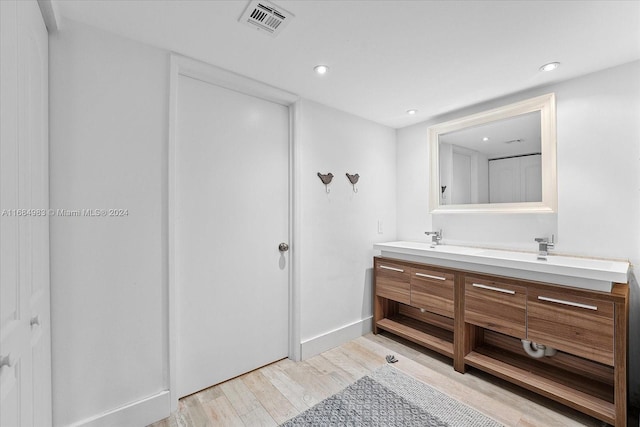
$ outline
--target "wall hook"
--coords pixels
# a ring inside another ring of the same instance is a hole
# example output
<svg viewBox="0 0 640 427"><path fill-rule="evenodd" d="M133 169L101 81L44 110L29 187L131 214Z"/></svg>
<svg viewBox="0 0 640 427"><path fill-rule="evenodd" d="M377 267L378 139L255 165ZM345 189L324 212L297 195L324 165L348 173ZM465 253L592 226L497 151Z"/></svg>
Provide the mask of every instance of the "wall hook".
<svg viewBox="0 0 640 427"><path fill-rule="evenodd" d="M329 172L328 174L321 174L319 171L317 174L320 179L325 186L326 190L326 193L330 193L330 189L328 188L328 184L330 184L332 180L333 176L333 174Z"/></svg>
<svg viewBox="0 0 640 427"><path fill-rule="evenodd" d="M352 184L354 193L357 193L358 191L358 190L355 185L358 182L359 178L359 174L350 175L349 173L346 173L346 175L351 184Z"/></svg>

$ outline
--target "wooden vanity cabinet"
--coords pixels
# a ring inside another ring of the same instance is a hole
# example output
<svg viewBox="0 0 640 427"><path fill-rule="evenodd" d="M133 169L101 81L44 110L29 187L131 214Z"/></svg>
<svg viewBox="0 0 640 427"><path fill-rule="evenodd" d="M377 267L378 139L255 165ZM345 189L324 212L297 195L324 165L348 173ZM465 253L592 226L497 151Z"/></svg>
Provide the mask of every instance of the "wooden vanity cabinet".
<svg viewBox="0 0 640 427"><path fill-rule="evenodd" d="M453 334L454 325L453 316L453 272L440 268L426 268L422 265L381 258L375 258L374 263L374 334L380 329L390 332L452 358L454 353Z"/></svg>
<svg viewBox="0 0 640 427"><path fill-rule="evenodd" d="M532 289L528 293L527 310L527 319L528 323L527 336L529 340L540 342L560 350L608 365L614 366L614 303L600 299L590 298L579 295L569 295L548 290Z"/></svg>
<svg viewBox="0 0 640 427"><path fill-rule="evenodd" d="M464 319L466 323L470 323L480 327L520 338L526 338L526 312L527 296L525 287L512 284L504 280L489 280L477 277L467 276L465 280Z"/></svg>
<svg viewBox="0 0 640 427"><path fill-rule="evenodd" d="M444 316L454 318L454 276L453 272L440 269L427 268L421 267L411 267L410 292L410 305L414 307Z"/></svg>
<svg viewBox="0 0 640 427"><path fill-rule="evenodd" d="M410 304L410 278L409 267L405 265L389 261L381 261L375 263L376 289L376 295L394 301L400 302L406 304Z"/></svg>
<svg viewBox="0 0 640 427"><path fill-rule="evenodd" d="M470 366L489 373L564 404L615 426L626 426L627 408L628 306L629 291L627 284L614 284L612 292L600 292L518 279L380 257L374 257L374 333L386 330L453 358L453 368L462 373ZM557 354L552 357L532 358L523 350L522 338L557 349Z"/></svg>

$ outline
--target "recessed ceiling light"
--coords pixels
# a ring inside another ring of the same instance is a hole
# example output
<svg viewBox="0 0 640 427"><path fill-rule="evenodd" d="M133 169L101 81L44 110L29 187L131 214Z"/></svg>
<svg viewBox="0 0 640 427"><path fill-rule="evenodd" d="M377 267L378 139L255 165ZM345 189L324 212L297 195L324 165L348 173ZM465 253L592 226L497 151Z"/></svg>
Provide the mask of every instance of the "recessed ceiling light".
<svg viewBox="0 0 640 427"><path fill-rule="evenodd" d="M486 142L489 141L489 138L487 137L484 137L483 136L482 141Z"/></svg>
<svg viewBox="0 0 640 427"><path fill-rule="evenodd" d="M413 109L409 109L411 110L407 110L407 114L411 115L415 115L417 112L417 110Z"/></svg>
<svg viewBox="0 0 640 427"><path fill-rule="evenodd" d="M544 65L539 68L540 71L551 71L556 69L561 64L558 62L552 62Z"/></svg>
<svg viewBox="0 0 640 427"><path fill-rule="evenodd" d="M314 70L317 74L322 75L326 74L328 72L329 68L327 65L318 65L314 67Z"/></svg>

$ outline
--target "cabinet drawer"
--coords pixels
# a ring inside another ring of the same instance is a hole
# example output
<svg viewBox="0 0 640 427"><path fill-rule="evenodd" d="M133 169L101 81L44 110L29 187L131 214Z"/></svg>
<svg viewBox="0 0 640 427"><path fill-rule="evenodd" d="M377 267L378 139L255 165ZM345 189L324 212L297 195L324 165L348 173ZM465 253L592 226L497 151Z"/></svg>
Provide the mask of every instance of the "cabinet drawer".
<svg viewBox="0 0 640 427"><path fill-rule="evenodd" d="M614 303L580 296L530 289L528 297L528 339L575 355L591 359L612 366L614 362Z"/></svg>
<svg viewBox="0 0 640 427"><path fill-rule="evenodd" d="M507 281L494 281L471 277L466 277L465 282L465 306L464 321L481 327L499 332L519 338L526 338L526 288L512 284Z"/></svg>
<svg viewBox="0 0 640 427"><path fill-rule="evenodd" d="M376 295L382 297L406 304L410 304L410 268L402 264L384 261L380 260L376 260L375 267L375 281Z"/></svg>
<svg viewBox="0 0 640 427"><path fill-rule="evenodd" d="M435 270L418 268L412 268L410 281L411 285L411 305L434 313L452 318L454 317L454 274Z"/></svg>

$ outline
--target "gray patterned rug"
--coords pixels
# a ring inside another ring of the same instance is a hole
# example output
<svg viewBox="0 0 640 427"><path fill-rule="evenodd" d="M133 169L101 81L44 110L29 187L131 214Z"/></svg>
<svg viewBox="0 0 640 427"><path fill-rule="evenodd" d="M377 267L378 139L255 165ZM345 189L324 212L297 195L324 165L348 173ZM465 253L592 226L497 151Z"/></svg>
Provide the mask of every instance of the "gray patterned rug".
<svg viewBox="0 0 640 427"><path fill-rule="evenodd" d="M390 365L386 365L357 381L340 392L326 399L304 412L284 423L283 427L306 426L341 426L379 426L394 427L417 426L452 427L497 427L501 425L490 418L421 382L402 373Z"/></svg>

